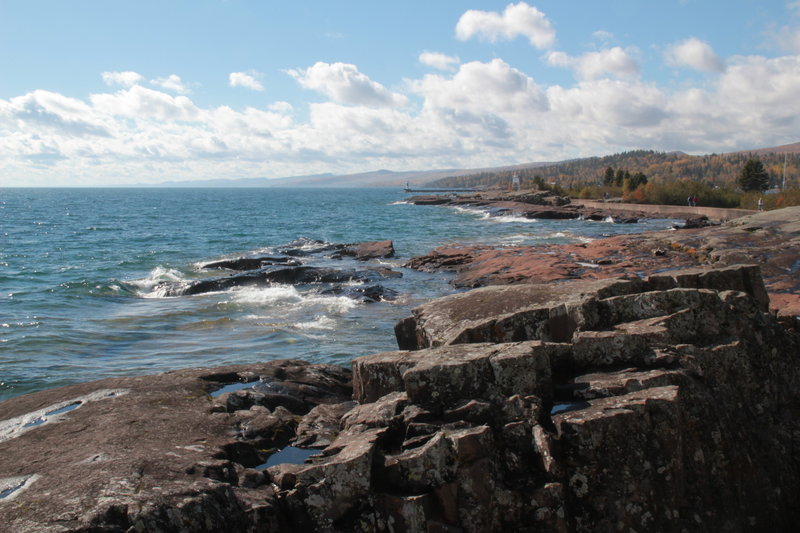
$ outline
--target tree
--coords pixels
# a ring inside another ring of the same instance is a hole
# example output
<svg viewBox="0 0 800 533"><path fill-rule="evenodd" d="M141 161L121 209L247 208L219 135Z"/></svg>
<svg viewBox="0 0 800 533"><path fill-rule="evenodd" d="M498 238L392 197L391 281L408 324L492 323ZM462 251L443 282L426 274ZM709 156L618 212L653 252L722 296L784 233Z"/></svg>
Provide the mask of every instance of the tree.
<svg viewBox="0 0 800 533"><path fill-rule="evenodd" d="M766 190L769 185L769 175L760 160L756 158L750 158L745 162L738 179L738 183L744 192L753 191L757 191L761 192Z"/></svg>
<svg viewBox="0 0 800 533"><path fill-rule="evenodd" d="M614 169L610 166L606 168L603 183L604 181L604 185L609 186L613 185L615 181L615 174Z"/></svg>
<svg viewBox="0 0 800 533"><path fill-rule="evenodd" d="M616 170L615 177L615 185L619 187L623 186L624 176L624 172L621 168Z"/></svg>

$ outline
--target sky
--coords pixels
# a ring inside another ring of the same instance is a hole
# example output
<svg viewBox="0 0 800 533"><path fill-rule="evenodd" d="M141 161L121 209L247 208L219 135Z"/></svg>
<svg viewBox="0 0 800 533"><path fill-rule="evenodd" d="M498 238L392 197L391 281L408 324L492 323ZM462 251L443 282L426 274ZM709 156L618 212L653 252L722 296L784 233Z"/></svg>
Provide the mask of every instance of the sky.
<svg viewBox="0 0 800 533"><path fill-rule="evenodd" d="M524 2L408 0L402 2L354 1L138 0L134 2L87 0L0 0L0 186L106 186L174 181L357 173L383 169L399 171L489 167L605 155L638 148L704 154L768 147L800 141L800 0L545 0Z"/></svg>

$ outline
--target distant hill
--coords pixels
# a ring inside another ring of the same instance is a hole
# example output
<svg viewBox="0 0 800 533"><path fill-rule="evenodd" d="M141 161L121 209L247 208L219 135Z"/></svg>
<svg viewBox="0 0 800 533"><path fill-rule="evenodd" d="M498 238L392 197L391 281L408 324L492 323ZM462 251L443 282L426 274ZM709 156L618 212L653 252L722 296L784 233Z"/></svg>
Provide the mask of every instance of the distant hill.
<svg viewBox="0 0 800 533"><path fill-rule="evenodd" d="M592 157L530 167L496 169L447 177L427 184L436 187L486 187L507 186L515 175L523 184L537 176L549 183L554 183L566 188L601 183L607 168L627 170L632 173L642 172L651 180L668 182L683 179L708 182L715 185L734 184L743 165L751 157L758 157L769 173L773 184L778 184L782 178L785 160L786 166L787 186L797 186L800 172L800 142L777 147L710 155L694 156L679 152L662 152L639 150L620 153L602 157Z"/></svg>
<svg viewBox="0 0 800 533"><path fill-rule="evenodd" d="M549 165L553 163L529 163L505 167L499 167L488 169L444 169L424 171L400 171L380 170L362 173L339 175L328 173L323 174L277 178L214 179L210 180L174 181L162 182L157 186L166 187L321 187L403 187L407 184L415 186L421 186L446 177L453 177L487 171L500 171L508 169L522 169Z"/></svg>
<svg viewBox="0 0 800 533"><path fill-rule="evenodd" d="M593 157L553 162L532 162L500 167L472 169L442 169L422 171L401 171L379 170L362 173L337 175L329 173L279 178L245 178L163 182L157 186L173 187L402 187L408 184L419 187L477 187L506 186L516 174L523 181L539 176L549 183L557 183L565 187L598 182L608 167L646 174L649 179L671 181L679 179L705 180L716 184L733 183L747 158L758 155L775 181L781 179L785 156L787 161L787 182L797 185L800 168L800 142L781 146L728 153L694 156L679 152L664 152L637 150L600 157Z"/></svg>
<svg viewBox="0 0 800 533"><path fill-rule="evenodd" d="M755 150L739 152L734 153L745 153L750 154L750 153L759 155L772 153L779 154L800 154L800 142L796 143L784 145L771 148L763 148Z"/></svg>

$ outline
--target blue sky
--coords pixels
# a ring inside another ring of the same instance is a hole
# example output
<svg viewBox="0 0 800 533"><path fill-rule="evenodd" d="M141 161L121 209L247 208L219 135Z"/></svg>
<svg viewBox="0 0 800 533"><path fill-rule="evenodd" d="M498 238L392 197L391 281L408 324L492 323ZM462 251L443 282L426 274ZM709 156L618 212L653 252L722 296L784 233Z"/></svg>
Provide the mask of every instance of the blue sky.
<svg viewBox="0 0 800 533"><path fill-rule="evenodd" d="M222 178L277 177L322 173L482 167L600 155L638 148L695 153L724 152L800 141L800 1L731 0L463 2L393 2L143 1L135 2L0 0L0 186L88 186Z"/></svg>

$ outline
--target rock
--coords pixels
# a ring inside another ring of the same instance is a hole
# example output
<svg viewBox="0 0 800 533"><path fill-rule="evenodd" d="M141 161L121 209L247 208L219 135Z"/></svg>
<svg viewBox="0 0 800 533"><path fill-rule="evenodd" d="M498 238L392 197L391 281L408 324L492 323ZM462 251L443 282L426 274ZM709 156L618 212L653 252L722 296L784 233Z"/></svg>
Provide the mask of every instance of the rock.
<svg viewBox="0 0 800 533"><path fill-rule="evenodd" d="M614 280L603 280L556 284L539 284L485 287L444 297L423 305L413 310L413 317L400 322L395 329L398 345L405 349L413 349L471 342L510 342L526 340L566 341L571 339L573 332L586 320L600 320L593 316L597 293L608 296L632 292L640 286L640 281Z"/></svg>
<svg viewBox="0 0 800 533"><path fill-rule="evenodd" d="M262 257L245 257L208 263L201 266L204 269L224 269L240 271L257 270L265 266L279 265L290 266L298 266L302 264L298 261L288 257L277 257L266 256Z"/></svg>
<svg viewBox="0 0 800 533"><path fill-rule="evenodd" d="M298 425L293 445L304 448L315 447L326 447L332 444L339 434L343 416L352 410L356 406L355 402L349 401L336 404L320 404L316 406L306 415L302 418Z"/></svg>
<svg viewBox="0 0 800 533"><path fill-rule="evenodd" d="M381 277L381 271L372 270L336 269L324 267L302 266L287 267L272 269L268 267L257 271L250 271L221 278L207 279L193 282L187 286L179 285L165 293L168 296L177 296L192 295L229 290L233 288L258 285L267 286L274 284L288 284L293 285L326 283L346 283L354 281L369 281Z"/></svg>
<svg viewBox="0 0 800 533"><path fill-rule="evenodd" d="M354 257L358 261L366 261L370 259L381 258L393 258L395 253L392 241L386 240L384 241L364 242L360 243L343 245L331 256L334 258L340 258L346 256Z"/></svg>
<svg viewBox="0 0 800 533"><path fill-rule="evenodd" d="M471 288L491 285L536 283L582 279L606 279L629 275L635 271L640 277L688 267L721 268L745 263L759 265L771 306L788 327L798 327L800 312L800 279L797 275L800 253L800 207L792 207L745 216L719 225L679 231L666 231L615 237L572 245L493 247L441 247L424 256L413 258L405 264L409 268L430 271L455 271L454 286Z"/></svg>
<svg viewBox="0 0 800 533"><path fill-rule="evenodd" d="M319 292L325 295L340 295L345 296L363 303L372 303L384 301L392 301L396 300L398 296L398 292L392 289L379 285L371 285L367 286L336 287Z"/></svg>
<svg viewBox="0 0 800 533"><path fill-rule="evenodd" d="M0 404L0 524L13 531L393 531L792 531L800 518L800 465L795 457L800 441L800 334L769 313L757 266L661 273L645 279L608 280L479 289L432 302L402 327L429 341L428 346L355 358L352 373L340 367L285 361L216 369L183 370L155 376L114 379L22 396ZM287 445L316 447L320 453L261 470L270 451Z"/></svg>
<svg viewBox="0 0 800 533"><path fill-rule="evenodd" d="M245 469L264 461L261 449L281 445L293 436L298 417L280 405L273 410L258 406L220 413L214 406L224 402L222 396L210 397L225 385L256 386L259 378L287 385L283 390L305 405L336 404L349 400L351 388L348 369L299 361L276 361L267 363L210 369L180 370L152 376L109 379L34 393L0 402L0 487L7 487L0 496L0 523L10 531L244 531L256 523L281 530L283 523L272 488L267 483L254 488L259 475ZM249 498L253 490L259 493L257 505ZM76 406L65 412L64 406Z"/></svg>

